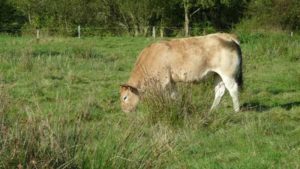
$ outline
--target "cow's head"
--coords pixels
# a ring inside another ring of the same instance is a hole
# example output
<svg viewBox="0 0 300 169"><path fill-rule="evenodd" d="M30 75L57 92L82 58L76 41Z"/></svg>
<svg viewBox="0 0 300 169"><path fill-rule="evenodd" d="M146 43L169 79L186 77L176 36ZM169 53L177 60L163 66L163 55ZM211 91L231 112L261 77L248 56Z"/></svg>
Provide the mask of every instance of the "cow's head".
<svg viewBox="0 0 300 169"><path fill-rule="evenodd" d="M139 101L139 94L138 89L132 86L125 84L124 85L120 85L120 93L121 107L123 111L127 113L135 111L136 108Z"/></svg>

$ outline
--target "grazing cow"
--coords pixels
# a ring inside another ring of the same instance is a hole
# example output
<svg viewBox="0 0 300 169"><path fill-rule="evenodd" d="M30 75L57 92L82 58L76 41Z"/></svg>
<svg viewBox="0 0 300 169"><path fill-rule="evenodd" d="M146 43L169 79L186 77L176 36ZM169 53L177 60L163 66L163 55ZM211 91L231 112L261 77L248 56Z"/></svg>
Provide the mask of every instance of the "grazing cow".
<svg viewBox="0 0 300 169"><path fill-rule="evenodd" d="M219 77L215 87L215 97L211 109L212 110L218 105L225 92L225 88L228 90L233 101L233 107L236 112L239 111L238 88L242 86L243 81L242 74L242 55L240 46L236 36L231 34L223 33L217 33L204 36L176 39L168 41L164 41L152 44L145 48L140 54L129 79L127 83L121 86L120 91L121 107L124 112L131 112L135 110L140 99L141 94L149 89L149 85L147 85L147 79L154 78L157 80L163 89L170 84L172 87L175 82L195 82L199 81L210 72L213 72L219 75Z"/></svg>

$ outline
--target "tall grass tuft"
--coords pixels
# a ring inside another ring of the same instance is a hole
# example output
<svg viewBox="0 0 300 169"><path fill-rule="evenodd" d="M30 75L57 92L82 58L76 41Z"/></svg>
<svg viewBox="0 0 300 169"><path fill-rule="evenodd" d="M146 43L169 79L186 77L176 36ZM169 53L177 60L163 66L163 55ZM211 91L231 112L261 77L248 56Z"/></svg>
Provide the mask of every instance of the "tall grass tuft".
<svg viewBox="0 0 300 169"><path fill-rule="evenodd" d="M88 45L84 44L85 45L79 44L81 45L75 45L72 50L72 52L75 58L79 58L88 59L100 57L102 56L102 54L98 52L92 44L86 44Z"/></svg>
<svg viewBox="0 0 300 169"><path fill-rule="evenodd" d="M73 122L64 119L54 120L49 117L41 117L32 112L28 111L26 118L20 118L14 119L13 123L10 123L10 120L4 116L1 117L0 148L0 168L79 168L81 161L77 159L76 154L82 151L83 144L79 144L84 137L81 130L81 124L80 120Z"/></svg>
<svg viewBox="0 0 300 169"><path fill-rule="evenodd" d="M171 153L176 148L175 141L176 140L175 135L170 129L165 126L159 124L151 126L147 129L143 128L147 125L141 122L133 121L127 121L131 123L127 128L120 133L118 131L114 130L114 133L109 133L106 138L102 139L96 149L93 156L95 164L89 164L84 168L92 168L89 166L95 166L95 168L166 168L169 162L174 161L176 154ZM117 126L112 126L113 128Z"/></svg>
<svg viewBox="0 0 300 169"><path fill-rule="evenodd" d="M158 82L152 79L148 82L150 87L145 94L144 101L147 114L148 112L150 122L155 123L159 121L165 122L174 126L181 125L188 125L193 118L198 118L198 124L206 126L209 123L211 123L212 118L209 112L214 96L214 82L217 76L210 75L200 83L195 84L193 83L179 83L171 87L169 86L164 89L160 86Z"/></svg>
<svg viewBox="0 0 300 169"><path fill-rule="evenodd" d="M164 90L161 86L156 84L160 84L155 81L156 80L151 80L151 81L149 86L151 86L147 92L144 97L144 102L146 106L146 109L148 113L150 122L155 123L161 121L171 125L175 126L184 124L184 122L188 115L193 113L196 111L195 107L192 103L192 94L190 88L190 84L184 84L174 87L168 87Z"/></svg>
<svg viewBox="0 0 300 169"><path fill-rule="evenodd" d="M2 119L2 118L7 111L10 106L10 98L7 90L5 86L1 84L0 85L0 119Z"/></svg>
<svg viewBox="0 0 300 169"><path fill-rule="evenodd" d="M7 119L7 113L11 105L11 101L7 90L4 86L0 84L0 146L0 160L1 158L1 149L4 142L5 141L4 136L7 131L7 125L9 124L8 120L4 120ZM0 164L0 169L1 167L1 162Z"/></svg>
<svg viewBox="0 0 300 169"><path fill-rule="evenodd" d="M23 71L30 71L28 72L32 71L34 63L33 62L33 55L32 55L33 53L31 48L27 49L26 49L21 52L21 55L19 61L19 68Z"/></svg>

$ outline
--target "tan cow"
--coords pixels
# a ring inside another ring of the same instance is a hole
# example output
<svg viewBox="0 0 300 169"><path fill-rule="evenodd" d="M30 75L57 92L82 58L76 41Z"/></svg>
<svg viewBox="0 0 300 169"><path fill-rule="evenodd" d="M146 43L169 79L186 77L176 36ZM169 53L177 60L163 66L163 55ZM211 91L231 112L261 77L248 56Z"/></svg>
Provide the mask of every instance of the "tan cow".
<svg viewBox="0 0 300 169"><path fill-rule="evenodd" d="M205 36L177 39L155 43L145 48L140 54L134 68L128 81L126 84L122 85L120 91L121 107L124 112L130 112L135 110L140 99L141 94L149 89L149 85L146 83L148 79L153 78L164 88L177 82L194 82L199 81L210 72L215 72L220 77L215 88L215 98L211 110L213 110L219 103L225 92L225 88L229 91L231 98L232 96L234 111L239 112L238 88L242 86L243 81L242 74L242 55L239 43L235 35L223 33L217 33Z"/></svg>

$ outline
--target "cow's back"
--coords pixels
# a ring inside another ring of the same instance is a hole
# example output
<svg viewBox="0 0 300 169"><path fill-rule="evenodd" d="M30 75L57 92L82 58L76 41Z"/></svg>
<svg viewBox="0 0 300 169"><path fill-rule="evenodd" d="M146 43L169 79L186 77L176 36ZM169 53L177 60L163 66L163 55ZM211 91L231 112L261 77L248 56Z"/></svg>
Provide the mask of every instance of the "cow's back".
<svg viewBox="0 0 300 169"><path fill-rule="evenodd" d="M163 81L167 78L171 78L175 81L197 81L201 79L206 73L215 67L220 66L215 64L221 59L222 53L226 50L230 52L234 46L234 38L231 34L219 33L217 34L212 34L207 36L203 36L188 38L177 39L168 41L164 41L152 44L143 50L139 56L134 69L131 75L129 82L138 84L137 82L141 83L148 77L154 77L158 79Z"/></svg>

